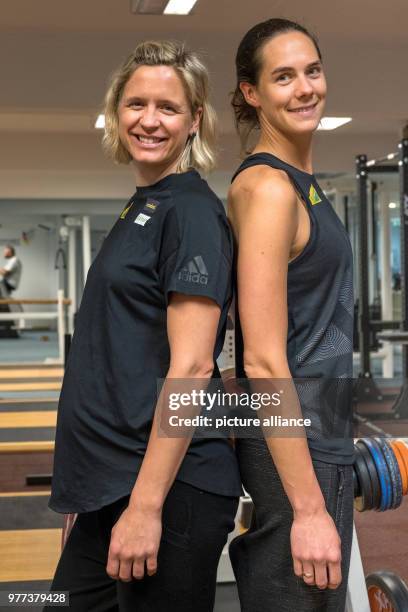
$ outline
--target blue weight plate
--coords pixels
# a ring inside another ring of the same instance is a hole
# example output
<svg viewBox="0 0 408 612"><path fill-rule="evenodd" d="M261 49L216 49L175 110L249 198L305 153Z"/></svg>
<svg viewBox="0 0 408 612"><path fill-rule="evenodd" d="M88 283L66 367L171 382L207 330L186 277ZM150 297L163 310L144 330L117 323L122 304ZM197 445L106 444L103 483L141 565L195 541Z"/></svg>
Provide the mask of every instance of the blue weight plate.
<svg viewBox="0 0 408 612"><path fill-rule="evenodd" d="M376 437L375 439L381 447L383 453L389 470L392 489L392 503L391 508L395 509L401 505L403 496L402 493L402 481L398 463L389 441L387 438Z"/></svg>
<svg viewBox="0 0 408 612"><path fill-rule="evenodd" d="M360 440L364 443L372 455L377 471L381 487L381 501L379 511L384 511L390 508L392 503L392 490L390 474L383 454L380 446L376 440L371 438L361 438Z"/></svg>

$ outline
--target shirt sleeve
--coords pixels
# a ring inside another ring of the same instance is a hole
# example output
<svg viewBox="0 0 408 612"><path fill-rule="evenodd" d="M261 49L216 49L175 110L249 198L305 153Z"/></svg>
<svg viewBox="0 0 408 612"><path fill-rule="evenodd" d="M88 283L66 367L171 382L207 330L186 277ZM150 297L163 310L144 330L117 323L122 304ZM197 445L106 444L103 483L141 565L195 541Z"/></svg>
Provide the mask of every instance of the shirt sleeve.
<svg viewBox="0 0 408 612"><path fill-rule="evenodd" d="M201 296L211 298L222 308L231 297L232 241L230 229L223 210L217 211L213 207L205 206L205 200L201 205L196 203L178 207L174 206L167 215L164 226L161 255L159 269L160 279L167 305L171 291L189 295Z"/></svg>
<svg viewBox="0 0 408 612"><path fill-rule="evenodd" d="M6 264L2 267L9 272L11 272L15 270L17 266L17 261L15 258L11 258L5 263Z"/></svg>

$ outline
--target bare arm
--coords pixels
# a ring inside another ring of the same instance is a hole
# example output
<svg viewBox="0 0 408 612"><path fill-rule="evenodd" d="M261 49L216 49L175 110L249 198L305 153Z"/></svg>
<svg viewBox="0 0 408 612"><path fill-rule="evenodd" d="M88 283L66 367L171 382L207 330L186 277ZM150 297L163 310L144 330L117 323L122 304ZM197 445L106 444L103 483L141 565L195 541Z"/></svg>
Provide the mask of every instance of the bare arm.
<svg viewBox="0 0 408 612"><path fill-rule="evenodd" d="M157 556L161 535L161 515L163 504L189 446L193 432L192 428L184 437L165 438L158 434L158 417L159 409L156 407L151 433L143 462L127 508L113 528L107 567L107 573L113 578L118 578L125 581L143 577L145 562L149 576L157 571ZM209 298L189 296L173 293L167 312L167 326L171 355L170 367L167 375L167 379L210 379L214 367L213 354L220 313L220 307Z"/></svg>
<svg viewBox="0 0 408 612"><path fill-rule="evenodd" d="M291 379L287 356L288 309L287 300L287 277L288 263L293 256L299 233L297 197L291 184L280 172L261 166L245 170L234 184L230 194L229 214L238 243L238 282L240 318L244 342L244 365L247 376L251 379ZM341 579L340 568L340 541L333 522L326 511L324 499L316 477L305 437L282 438L268 437L266 441L294 512L294 524L292 530L292 553L296 575L313 573L313 581L305 580L323 587L328 586L326 562L330 573L329 586L337 587ZM297 395L294 386L291 401L296 402L301 413Z"/></svg>

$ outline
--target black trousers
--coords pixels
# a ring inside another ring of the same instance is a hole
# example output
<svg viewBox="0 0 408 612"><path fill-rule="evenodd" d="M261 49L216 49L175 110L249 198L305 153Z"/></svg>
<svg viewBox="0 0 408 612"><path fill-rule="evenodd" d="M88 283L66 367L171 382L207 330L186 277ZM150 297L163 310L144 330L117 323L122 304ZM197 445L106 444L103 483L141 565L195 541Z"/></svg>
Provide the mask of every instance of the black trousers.
<svg viewBox="0 0 408 612"><path fill-rule="evenodd" d="M314 470L325 500L326 506L336 525L342 544L342 583L336 590L320 590L315 586L310 586L294 574L290 543L290 533L293 521L293 511L264 440L239 439L236 445L243 485L254 501L254 512L250 529L232 541L229 549L231 561L237 582L242 612L344 612L352 541L353 519L353 465L336 465L313 460Z"/></svg>
<svg viewBox="0 0 408 612"><path fill-rule="evenodd" d="M163 508L163 531L158 556L158 572L153 576L146 576L141 581L124 582L113 580L106 573L107 558L112 528L128 504L129 495L97 511L80 514L75 522L60 559L50 591L70 591L70 610L80 612L211 612L214 606L217 565L229 532L234 528L234 519L238 504L238 498L217 495L199 489L177 480L170 490ZM55 609L46 606L43 610L51 612Z"/></svg>

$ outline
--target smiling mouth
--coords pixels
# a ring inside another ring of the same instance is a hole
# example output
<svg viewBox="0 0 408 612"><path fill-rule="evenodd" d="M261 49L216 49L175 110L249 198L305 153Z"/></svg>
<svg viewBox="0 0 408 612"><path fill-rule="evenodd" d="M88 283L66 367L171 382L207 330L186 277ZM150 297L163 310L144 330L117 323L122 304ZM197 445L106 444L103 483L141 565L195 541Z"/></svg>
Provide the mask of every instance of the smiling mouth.
<svg viewBox="0 0 408 612"><path fill-rule="evenodd" d="M301 107L294 109L288 109L290 113L291 112L302 114L305 114L315 109L318 103L317 101L315 104Z"/></svg>
<svg viewBox="0 0 408 612"><path fill-rule="evenodd" d="M143 144L154 145L154 144L158 144L167 139L153 136L145 136L136 134L132 135L140 142Z"/></svg>

